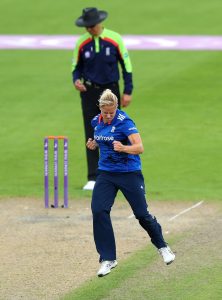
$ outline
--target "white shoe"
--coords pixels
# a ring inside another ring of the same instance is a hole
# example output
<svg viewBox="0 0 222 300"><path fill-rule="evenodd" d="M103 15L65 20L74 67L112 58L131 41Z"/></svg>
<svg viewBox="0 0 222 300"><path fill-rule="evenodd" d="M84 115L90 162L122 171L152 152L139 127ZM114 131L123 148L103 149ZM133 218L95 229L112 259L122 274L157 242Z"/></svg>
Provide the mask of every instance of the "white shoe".
<svg viewBox="0 0 222 300"><path fill-rule="evenodd" d="M110 273L112 268L115 268L117 265L118 264L116 260L112 261L103 261L101 264L101 266L97 274L100 277L102 277Z"/></svg>
<svg viewBox="0 0 222 300"><path fill-rule="evenodd" d="M94 189L95 181L88 181L84 187L83 186L83 190L93 190Z"/></svg>
<svg viewBox="0 0 222 300"><path fill-rule="evenodd" d="M172 251L168 245L167 247L165 247L158 249L159 252L162 256L164 261L167 265L171 264L174 260L175 259L175 255Z"/></svg>

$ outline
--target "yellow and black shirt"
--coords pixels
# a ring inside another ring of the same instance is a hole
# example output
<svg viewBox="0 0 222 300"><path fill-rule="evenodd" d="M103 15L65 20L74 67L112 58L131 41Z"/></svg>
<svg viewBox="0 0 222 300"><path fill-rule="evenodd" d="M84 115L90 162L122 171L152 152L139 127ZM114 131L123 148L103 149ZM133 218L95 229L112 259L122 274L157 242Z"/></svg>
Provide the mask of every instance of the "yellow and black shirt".
<svg viewBox="0 0 222 300"><path fill-rule="evenodd" d="M124 93L131 95L133 87L132 80L132 67L129 55L121 36L115 32L104 28L103 32L97 37L93 37L87 32L77 40L73 55L72 72L74 82L78 79L82 79L85 81L89 81L96 84L103 85L111 83L118 82L120 77L119 72L118 63L120 63L122 69L124 84Z"/></svg>

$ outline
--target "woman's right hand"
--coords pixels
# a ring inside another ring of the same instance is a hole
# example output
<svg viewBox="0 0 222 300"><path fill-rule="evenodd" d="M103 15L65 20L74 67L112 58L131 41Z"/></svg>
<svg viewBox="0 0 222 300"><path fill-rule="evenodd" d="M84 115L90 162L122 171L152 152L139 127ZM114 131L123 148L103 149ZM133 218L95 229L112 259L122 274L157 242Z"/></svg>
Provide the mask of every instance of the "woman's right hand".
<svg viewBox="0 0 222 300"><path fill-rule="evenodd" d="M94 140L91 138L89 138L86 144L86 147L91 150L95 150L98 146L98 145L95 140Z"/></svg>

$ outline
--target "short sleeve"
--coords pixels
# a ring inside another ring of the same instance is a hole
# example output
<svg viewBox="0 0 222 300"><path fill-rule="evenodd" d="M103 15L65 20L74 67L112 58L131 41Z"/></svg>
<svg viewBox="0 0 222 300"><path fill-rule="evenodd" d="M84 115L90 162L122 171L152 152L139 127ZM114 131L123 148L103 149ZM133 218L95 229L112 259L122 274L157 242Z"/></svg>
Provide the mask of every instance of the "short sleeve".
<svg viewBox="0 0 222 300"><path fill-rule="evenodd" d="M139 133L139 132L134 122L130 119L126 119L126 121L125 119L122 125L122 131L124 135L128 136L135 133Z"/></svg>
<svg viewBox="0 0 222 300"><path fill-rule="evenodd" d="M98 123L99 115L95 116L91 121L91 125L94 129L96 127Z"/></svg>

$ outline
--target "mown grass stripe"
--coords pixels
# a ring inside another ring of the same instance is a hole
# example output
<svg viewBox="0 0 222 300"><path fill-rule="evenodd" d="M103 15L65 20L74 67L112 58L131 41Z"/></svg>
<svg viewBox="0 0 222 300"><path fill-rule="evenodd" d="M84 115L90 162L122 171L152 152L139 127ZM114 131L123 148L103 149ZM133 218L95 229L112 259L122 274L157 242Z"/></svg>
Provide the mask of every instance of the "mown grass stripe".
<svg viewBox="0 0 222 300"><path fill-rule="evenodd" d="M109 295L110 291L118 287L125 281L129 278L135 276L135 273L142 269L153 261L157 258L157 254L151 245L150 245L145 248L140 250L135 253L130 257L124 261L119 263L115 270L114 270L107 276L100 278L98 278L95 273L95 278L93 278L88 281L79 288L76 289L69 294L64 297L64 300L84 300L88 299L93 300L98 300Z"/></svg>
<svg viewBox="0 0 222 300"><path fill-rule="evenodd" d="M125 260L119 262L118 266L107 276L100 278L96 276L85 283L78 288L66 295L62 300L87 300L85 299L96 300L103 299L104 297L108 297L111 291L121 286L125 282L129 279L136 276L136 274L140 272L146 268L150 265L156 260L160 259L162 264L162 259L157 252L157 251L152 244L151 244L140 250L137 251ZM182 238L178 235L169 241L171 245L176 241Z"/></svg>

